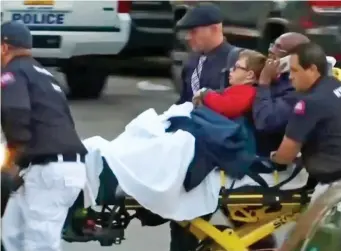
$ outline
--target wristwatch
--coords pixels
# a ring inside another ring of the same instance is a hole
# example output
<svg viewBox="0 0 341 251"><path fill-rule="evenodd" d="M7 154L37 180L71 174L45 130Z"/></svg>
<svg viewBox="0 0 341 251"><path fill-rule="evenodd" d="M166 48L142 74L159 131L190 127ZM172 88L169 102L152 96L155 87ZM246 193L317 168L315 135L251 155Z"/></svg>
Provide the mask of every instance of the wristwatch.
<svg viewBox="0 0 341 251"><path fill-rule="evenodd" d="M200 93L203 93L208 90L208 89L204 87L200 89Z"/></svg>

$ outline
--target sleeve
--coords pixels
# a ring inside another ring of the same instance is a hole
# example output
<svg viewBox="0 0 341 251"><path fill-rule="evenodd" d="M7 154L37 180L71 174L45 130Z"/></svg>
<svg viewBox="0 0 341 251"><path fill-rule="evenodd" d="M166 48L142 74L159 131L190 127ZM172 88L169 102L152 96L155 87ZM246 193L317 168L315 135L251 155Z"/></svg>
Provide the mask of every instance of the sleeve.
<svg viewBox="0 0 341 251"><path fill-rule="evenodd" d="M186 92L187 88L186 79L187 66L184 66L181 72L181 78L182 86L180 96L176 103L178 105L182 104L182 103L186 102Z"/></svg>
<svg viewBox="0 0 341 251"><path fill-rule="evenodd" d="M222 94L212 91L208 92L204 98L203 103L208 107L216 112L225 116L231 119L239 117L243 115L252 108L252 104L256 93L254 88L250 86L238 86L236 89L235 87L227 88Z"/></svg>
<svg viewBox="0 0 341 251"><path fill-rule="evenodd" d="M29 141L31 137L30 129L31 109L31 105L28 89L28 81L25 75L20 72L10 71L4 71L1 75L1 123L2 129L8 145L15 147L19 144L21 146Z"/></svg>
<svg viewBox="0 0 341 251"><path fill-rule="evenodd" d="M257 92L256 97L253 106L253 118L256 129L262 131L266 131L270 132L279 128L284 128L288 122L292 109L292 104L285 100L290 97L287 96L293 95L291 91L286 93L281 97L277 97L273 98L271 92L270 87L264 86L257 86Z"/></svg>
<svg viewBox="0 0 341 251"><path fill-rule="evenodd" d="M286 130L285 136L295 141L303 144L307 139L308 135L315 129L318 122L323 119L324 115L323 115L320 102L318 100L310 99L305 98L297 102L293 110L292 115L289 120Z"/></svg>

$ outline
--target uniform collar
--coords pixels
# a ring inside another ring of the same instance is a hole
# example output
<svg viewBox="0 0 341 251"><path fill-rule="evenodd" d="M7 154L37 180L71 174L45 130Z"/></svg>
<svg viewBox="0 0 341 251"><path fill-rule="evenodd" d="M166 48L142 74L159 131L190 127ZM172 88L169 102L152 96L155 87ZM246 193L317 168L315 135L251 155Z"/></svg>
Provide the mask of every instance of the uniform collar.
<svg viewBox="0 0 341 251"><path fill-rule="evenodd" d="M15 63L16 62L26 58L32 58L31 56L27 55L19 55L14 57L7 63L6 67L7 66L8 66Z"/></svg>
<svg viewBox="0 0 341 251"><path fill-rule="evenodd" d="M329 77L326 76L322 76L318 78L312 86L309 91L310 92L312 92L319 89L319 88L323 87L324 83L328 82L327 78Z"/></svg>

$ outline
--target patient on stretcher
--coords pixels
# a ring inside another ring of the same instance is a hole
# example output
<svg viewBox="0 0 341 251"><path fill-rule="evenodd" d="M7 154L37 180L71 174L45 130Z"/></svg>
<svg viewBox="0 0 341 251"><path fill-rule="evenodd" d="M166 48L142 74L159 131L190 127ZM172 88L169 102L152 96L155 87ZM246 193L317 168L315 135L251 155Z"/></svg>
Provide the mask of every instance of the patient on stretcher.
<svg viewBox="0 0 341 251"><path fill-rule="evenodd" d="M132 197L144 208L164 218L180 221L191 219L212 213L216 210L222 185L229 189L235 189L244 186L273 186L288 178L293 171L293 166L280 173L277 177L270 168L267 173L256 173L257 180L246 163L251 162L247 157L246 134L241 125L219 115L204 107L193 109L191 102L180 105L174 105L161 115L157 114L154 109L148 109L129 123L122 134L112 141L108 141L100 137L93 137L83 141L89 152L87 159L88 186L85 192L88 198L86 206L95 206L96 200L100 193L99 188L101 186L114 191L118 183L125 193ZM303 170L293 179L278 189L295 189L304 186L308 178L307 173ZM225 166L227 177L225 184L221 183L220 172L220 166ZM205 149L210 149L206 155L202 154L200 145L208 145ZM185 188L186 178L190 186L193 182L197 184L189 190ZM108 171L114 175L100 175ZM263 180L263 185L258 181ZM218 153L216 157L213 153Z"/></svg>
<svg viewBox="0 0 341 251"><path fill-rule="evenodd" d="M235 119L246 114L251 111L256 92L254 85L257 83L261 72L266 62L266 57L262 54L256 51L245 49L240 53L239 57L234 66L229 72L229 82L231 86L223 90L222 93L210 90L201 89L194 96L193 101L194 105L202 104L216 112L230 119Z"/></svg>

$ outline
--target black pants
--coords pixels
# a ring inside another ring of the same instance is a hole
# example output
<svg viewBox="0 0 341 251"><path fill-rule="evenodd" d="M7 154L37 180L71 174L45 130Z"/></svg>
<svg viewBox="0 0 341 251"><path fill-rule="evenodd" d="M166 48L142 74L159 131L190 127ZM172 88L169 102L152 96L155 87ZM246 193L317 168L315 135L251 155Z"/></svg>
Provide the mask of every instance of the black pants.
<svg viewBox="0 0 341 251"><path fill-rule="evenodd" d="M175 222L171 221L170 224L171 239L170 246L170 251L194 251L199 243L196 237L192 234L186 229L182 227L178 224ZM202 217L203 219L208 221L212 218L212 214Z"/></svg>

